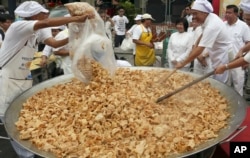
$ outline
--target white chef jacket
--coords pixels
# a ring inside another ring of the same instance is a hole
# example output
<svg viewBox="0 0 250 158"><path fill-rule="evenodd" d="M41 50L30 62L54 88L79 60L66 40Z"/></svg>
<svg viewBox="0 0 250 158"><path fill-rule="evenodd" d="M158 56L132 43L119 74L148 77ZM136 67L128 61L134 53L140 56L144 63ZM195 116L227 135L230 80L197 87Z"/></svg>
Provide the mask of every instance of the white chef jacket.
<svg viewBox="0 0 250 158"><path fill-rule="evenodd" d="M207 65L205 68L202 64L201 66L201 64L198 60L197 57L194 61L194 68L193 68L194 70L193 71L194 73L202 75L205 74L209 73L211 70L212 72L211 61L209 57L206 57L206 60L205 58ZM201 26L197 26L195 30L189 33L193 34L192 35L193 39L193 45L195 45L198 39L202 33L202 28ZM202 54L206 54L207 52L207 51L205 48L204 51L203 50Z"/></svg>
<svg viewBox="0 0 250 158"><path fill-rule="evenodd" d="M6 35L0 51L0 67L4 67L0 71L0 117L3 118L5 111L9 105L13 100L13 99L32 86L32 81L28 77L30 72L28 68L24 63L24 61L31 61L36 50L39 42L43 42L48 38L52 37L50 28L47 28L36 31L34 31L34 26L37 21L28 21L25 20L21 21L17 21L12 24L8 29L5 35ZM13 147L17 153L18 157L34 157L34 154L21 147L19 144L14 141L11 141ZM27 77L27 79L21 78L25 76Z"/></svg>
<svg viewBox="0 0 250 158"><path fill-rule="evenodd" d="M233 50L233 56L234 54L233 59L235 56L238 52L245 44L246 42L250 41L250 30L247 24L244 22L238 19L235 24L229 25L228 22L225 22L228 33L229 34L230 34L232 38Z"/></svg>
<svg viewBox="0 0 250 158"><path fill-rule="evenodd" d="M179 33L180 32L176 32L172 34L171 35L168 44L167 52L169 65L170 68L174 68L174 65L172 65L172 61L176 60L178 62L184 61L187 58L191 51L193 43L193 38L191 34L187 32ZM186 65L184 66L186 67L190 67L190 63Z"/></svg>
<svg viewBox="0 0 250 158"><path fill-rule="evenodd" d="M238 19L237 20L234 24L230 25L226 21L225 23L228 33L232 38L233 51L229 54L229 59L230 61L234 59L239 50L244 46L246 42L250 41L250 30L248 29L248 25L244 22ZM240 67L233 69L230 70L231 76L232 81L234 89L241 95L243 95L244 80L245 76L245 71Z"/></svg>
<svg viewBox="0 0 250 158"><path fill-rule="evenodd" d="M209 13L205 21L202 25L203 33L202 37L198 45L199 46L207 48L212 65L213 70L214 69L220 65L222 65L228 63L229 61L228 53L233 50L232 49L232 42L231 38L226 29L226 27L223 21L217 15L213 13ZM214 74L213 78L225 83L228 81L229 74L226 70L223 74L215 75Z"/></svg>
<svg viewBox="0 0 250 158"><path fill-rule="evenodd" d="M44 40L50 37L52 37L50 28L46 28L35 31L33 30L34 24L38 21L17 21L12 24L13 26L9 28L5 35L7 39L4 39L8 41L8 42L3 43L1 47L0 58L0 68L6 62L17 52L24 46L26 42L30 47L37 49L38 45L36 45L40 42L44 42Z"/></svg>
<svg viewBox="0 0 250 158"><path fill-rule="evenodd" d="M61 60L61 67L64 71L64 74L71 74L72 72L71 66L72 62L72 59L71 61L70 56L61 56L57 55L58 59L60 56ZM68 37L68 28L65 29L57 34L55 37L56 40L60 40L64 39ZM68 44L67 44L63 46L58 48L53 48L53 52L57 51L61 49L69 50L69 48Z"/></svg>

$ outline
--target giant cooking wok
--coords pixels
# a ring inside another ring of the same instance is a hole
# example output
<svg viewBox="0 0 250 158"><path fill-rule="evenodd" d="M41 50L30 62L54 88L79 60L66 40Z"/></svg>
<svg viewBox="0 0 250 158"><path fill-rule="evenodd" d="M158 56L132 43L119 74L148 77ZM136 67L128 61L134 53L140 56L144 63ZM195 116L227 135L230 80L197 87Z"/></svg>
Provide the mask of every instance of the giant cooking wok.
<svg viewBox="0 0 250 158"><path fill-rule="evenodd" d="M192 155L203 151L219 143L226 138L232 134L240 125L245 117L247 104L245 100L235 91L230 87L222 83L210 78L205 79L210 82L212 86L220 90L221 94L228 100L230 108L229 109L231 116L228 120L228 127L220 131L218 137L200 145L193 150L188 152L183 153L173 156L176 157L184 157ZM16 128L15 123L18 119L20 110L22 109L22 104L31 96L45 88L50 87L57 84L61 84L70 81L73 77L73 75L64 75L44 82L33 87L22 94L15 99L11 104L7 110L5 115L6 119L5 127L7 132L11 138L18 142L20 145L29 150L40 156L48 158L53 158L55 157L52 153L39 150L38 148L33 145L30 141L20 140L19 137L19 133ZM136 70L140 69L145 71L151 69L162 70L162 68L137 67L136 67L131 67L131 70ZM186 73L194 77L198 77L200 76L192 73Z"/></svg>

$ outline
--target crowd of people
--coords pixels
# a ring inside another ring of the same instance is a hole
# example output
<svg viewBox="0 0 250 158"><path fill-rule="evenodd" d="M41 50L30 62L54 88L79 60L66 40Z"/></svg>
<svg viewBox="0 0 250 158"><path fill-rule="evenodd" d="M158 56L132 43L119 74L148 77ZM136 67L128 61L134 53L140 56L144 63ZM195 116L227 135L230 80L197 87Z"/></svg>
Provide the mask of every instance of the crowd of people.
<svg viewBox="0 0 250 158"><path fill-rule="evenodd" d="M248 65L250 62L250 54L246 52L250 51L250 0L241 2L240 7L243 11L243 21L238 17L239 7L233 4L226 7L225 22L217 15L213 13L213 8L210 2L206 0L195 0L192 6L187 6L180 17L175 22L175 27L176 31L170 35L166 52L169 68L176 69L183 71L193 71L194 73L205 74L214 70L213 78L224 83L231 85L242 96L245 83L245 73L248 72L248 79L246 85L246 89L250 91L250 70ZM43 43L46 45L43 51L41 66L46 65L47 59L52 53L62 60L60 64L64 74L72 73L71 68L71 61L68 44L68 33L67 24L73 22L83 22L88 18L93 18L93 15L86 14L82 16L75 16L65 15L64 17L52 18L48 18L49 11L35 1L26 1L19 5L15 10L15 14L23 19L15 22L15 18L6 13L0 14L0 88L0 120L4 123L4 113L14 98L32 86L32 80L30 77L30 71L28 66L24 64L28 61L32 61L34 54L37 50L38 43ZM152 24L155 19L148 13L136 15L134 19L135 23L129 30L126 26L129 22L124 8L121 7L117 8L117 14L112 17L108 14L106 8L98 8L97 10L105 25L105 32L107 36L113 43L113 47L120 47L124 39L128 36L132 39L133 45L134 62L135 66L154 66L156 59L154 42L162 42L166 37L165 33L161 36L153 34ZM34 154L22 148L16 142L11 141L15 150L20 157L34 157ZM117 60L117 66L132 66L130 62Z"/></svg>

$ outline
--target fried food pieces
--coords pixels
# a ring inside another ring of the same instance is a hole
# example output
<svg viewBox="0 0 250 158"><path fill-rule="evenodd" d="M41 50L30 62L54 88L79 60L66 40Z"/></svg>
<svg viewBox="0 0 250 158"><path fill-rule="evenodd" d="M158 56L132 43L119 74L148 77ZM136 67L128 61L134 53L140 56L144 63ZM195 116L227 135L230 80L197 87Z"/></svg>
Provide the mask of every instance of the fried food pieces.
<svg viewBox="0 0 250 158"><path fill-rule="evenodd" d="M155 100L160 96L171 91L191 81L192 77L178 72L174 75L160 87L154 87L155 83L158 79L159 71L165 72L168 70L148 70L146 71L123 68L118 69L114 78L110 78L106 70L96 63L93 63L93 77L91 82L87 85L75 79L65 84L56 85L40 92L28 99L20 113L20 117L16 124L17 128L20 132L20 138L29 140L42 150L52 152L58 157L106 157L110 158L117 157L166 157L173 154L192 150L197 146L204 142L216 137L221 129L227 126L227 119L229 116L227 103L226 99L222 97L217 89L211 87L209 83L201 82L182 92L165 100L160 104L156 104Z"/></svg>
<svg viewBox="0 0 250 158"><path fill-rule="evenodd" d="M68 3L63 5L68 9L71 16L80 16L85 14L88 15L95 15L95 10L89 3L83 2L71 2L73 3Z"/></svg>

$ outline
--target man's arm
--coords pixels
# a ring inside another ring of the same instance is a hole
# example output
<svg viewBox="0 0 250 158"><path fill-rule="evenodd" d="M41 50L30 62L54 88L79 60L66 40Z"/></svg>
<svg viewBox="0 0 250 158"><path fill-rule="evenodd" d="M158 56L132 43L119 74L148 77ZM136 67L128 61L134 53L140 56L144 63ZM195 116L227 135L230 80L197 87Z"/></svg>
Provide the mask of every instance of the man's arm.
<svg viewBox="0 0 250 158"><path fill-rule="evenodd" d="M192 61L202 53L205 48L206 47L197 46L199 47L195 47L191 52L187 59L182 62L178 62L178 64L176 64L176 68L179 69L183 67L187 64L191 62Z"/></svg>
<svg viewBox="0 0 250 158"><path fill-rule="evenodd" d="M54 48L56 48L66 45L68 42L68 38L67 38L60 40L56 40L52 37L48 38L44 41L45 44L50 46Z"/></svg>
<svg viewBox="0 0 250 158"><path fill-rule="evenodd" d="M243 48L241 49L243 53L246 52L250 51L250 42L247 42Z"/></svg>
<svg viewBox="0 0 250 158"><path fill-rule="evenodd" d="M140 40L133 39L133 42L136 44L140 45L144 45L151 48L155 48L154 47L153 43L148 42L144 42Z"/></svg>
<svg viewBox="0 0 250 158"><path fill-rule="evenodd" d="M65 17L49 18L44 20L40 20L35 23L34 28L35 31L40 29L49 27L58 26L64 25L72 22L83 22L88 18L92 18L94 17L94 13L93 15L86 15L86 14L81 16Z"/></svg>
<svg viewBox="0 0 250 158"><path fill-rule="evenodd" d="M244 57L241 57L237 59L232 61L233 62L231 62L227 64L218 66L215 70L215 74L220 74L224 73L225 70L232 69L238 67L243 66L247 64L248 64L247 60L244 59Z"/></svg>
<svg viewBox="0 0 250 158"><path fill-rule="evenodd" d="M58 51L54 51L55 56L56 55L63 56L69 56L69 50L63 49L59 49Z"/></svg>

